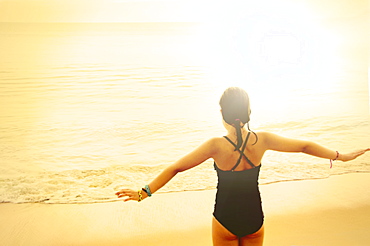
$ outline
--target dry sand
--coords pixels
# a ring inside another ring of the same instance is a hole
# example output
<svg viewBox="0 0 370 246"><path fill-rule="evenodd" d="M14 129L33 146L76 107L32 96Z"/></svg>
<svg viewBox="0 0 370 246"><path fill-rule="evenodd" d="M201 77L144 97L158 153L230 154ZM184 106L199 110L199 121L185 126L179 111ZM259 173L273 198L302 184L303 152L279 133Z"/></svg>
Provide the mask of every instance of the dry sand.
<svg viewBox="0 0 370 246"><path fill-rule="evenodd" d="M157 194L141 203L133 202L119 202L88 204L0 204L0 245L129 245L171 245L211 246L211 223L215 194L215 190L208 191L198 191ZM328 179L284 182L260 186L265 216L265 246L285 246L289 245L302 246L349 246L361 246L370 245L370 173L356 173L336 176L332 176Z"/></svg>

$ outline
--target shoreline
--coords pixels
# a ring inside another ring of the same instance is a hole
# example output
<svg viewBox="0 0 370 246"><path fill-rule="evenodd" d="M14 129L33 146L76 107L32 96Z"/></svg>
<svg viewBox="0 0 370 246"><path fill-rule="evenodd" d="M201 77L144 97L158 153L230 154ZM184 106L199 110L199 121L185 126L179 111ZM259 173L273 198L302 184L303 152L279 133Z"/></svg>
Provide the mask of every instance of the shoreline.
<svg viewBox="0 0 370 246"><path fill-rule="evenodd" d="M13 185L18 187L11 199L4 199L0 201L0 204L85 204L89 204L108 203L120 201L121 199L116 198L114 190L108 191L111 197L103 196L107 194L97 194L97 197L93 198L90 197L85 193L87 189L78 190L83 194L84 198L80 200L75 196L72 195L68 197L54 197L53 194L46 194L42 195L36 194L31 190L36 188L34 186L28 187L28 183L22 184L21 186L17 186L17 181L12 183L7 183L4 185L10 187ZM318 180L327 179L331 177L357 173L370 174L370 171L363 170L361 171L347 171L340 173L330 173L324 176L316 177L312 177L284 179L271 181L261 181L261 176L259 182L260 187L267 185L289 182L299 181L303 181ZM168 190L164 189L156 193L156 195L169 194L175 194L184 192L203 191L210 191L215 189L216 184L203 189L195 189L175 190ZM26 196L22 199L25 201L19 201L13 200L22 188L22 195ZM31 192L31 196L29 198L29 194L24 194L24 189L30 188ZM63 187L63 191L67 191L70 187ZM12 194L10 189L9 191L2 191L6 193ZM190 177L186 177L183 181L188 181ZM32 195L38 196L34 201ZM206 179L210 177L206 177Z"/></svg>
<svg viewBox="0 0 370 246"><path fill-rule="evenodd" d="M156 194L140 203L134 202L114 202L83 204L53 204L41 203L19 204L4 203L0 205L0 215L2 219L0 226L0 245L164 245L212 245L211 230L211 221L216 190L206 190L204 191L191 191ZM265 217L265 246L300 245L370 245L370 239L367 234L367 230L370 226L370 173L353 173L343 175L337 175L324 179L289 181L260 185L263 206Z"/></svg>

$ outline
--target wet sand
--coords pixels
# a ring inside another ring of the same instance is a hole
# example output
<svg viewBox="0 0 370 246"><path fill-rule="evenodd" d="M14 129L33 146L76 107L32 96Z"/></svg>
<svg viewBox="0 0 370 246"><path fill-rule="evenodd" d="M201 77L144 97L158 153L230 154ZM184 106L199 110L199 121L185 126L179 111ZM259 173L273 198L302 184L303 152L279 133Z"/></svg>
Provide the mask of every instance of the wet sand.
<svg viewBox="0 0 370 246"><path fill-rule="evenodd" d="M193 245L212 246L211 223L215 194L215 190L196 191L156 194L140 203L134 202L118 202L86 204L0 204L0 245L143 245ZM368 231L370 227L370 173L356 173L333 176L327 179L282 182L260 186L265 216L265 246L308 245L323 246L333 245L337 246L352 245L361 246L370 244L370 237Z"/></svg>

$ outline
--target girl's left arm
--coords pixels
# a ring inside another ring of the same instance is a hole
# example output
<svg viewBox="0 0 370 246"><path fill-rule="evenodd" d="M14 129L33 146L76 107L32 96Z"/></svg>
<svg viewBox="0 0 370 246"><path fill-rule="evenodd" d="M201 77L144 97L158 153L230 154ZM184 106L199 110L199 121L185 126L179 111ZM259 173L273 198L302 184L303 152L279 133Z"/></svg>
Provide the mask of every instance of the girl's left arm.
<svg viewBox="0 0 370 246"><path fill-rule="evenodd" d="M154 193L166 184L178 173L192 168L202 163L208 159L213 157L217 150L216 145L216 139L214 138L207 141L194 150L163 170L149 185L151 193ZM139 200L139 196L138 192L130 189L122 189L115 194L120 198L123 197L128 197L123 201L135 200ZM145 192L141 192L142 196L142 200L148 196Z"/></svg>

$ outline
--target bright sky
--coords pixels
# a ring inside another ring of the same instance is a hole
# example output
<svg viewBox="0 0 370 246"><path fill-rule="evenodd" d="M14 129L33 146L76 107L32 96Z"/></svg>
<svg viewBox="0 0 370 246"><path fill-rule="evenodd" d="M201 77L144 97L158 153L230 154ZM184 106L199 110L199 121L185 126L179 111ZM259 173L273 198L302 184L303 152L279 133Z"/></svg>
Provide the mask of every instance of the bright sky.
<svg viewBox="0 0 370 246"><path fill-rule="evenodd" d="M293 18L306 13L309 9L314 9L320 19L322 16L334 18L343 17L351 17L369 12L369 5L368 0L282 0L278 1L274 0L187 0L0 0L0 22L127 22L178 21L206 21L223 20L242 17L247 14L254 14L279 15Z"/></svg>

